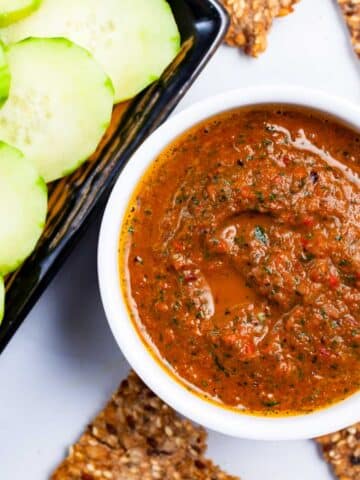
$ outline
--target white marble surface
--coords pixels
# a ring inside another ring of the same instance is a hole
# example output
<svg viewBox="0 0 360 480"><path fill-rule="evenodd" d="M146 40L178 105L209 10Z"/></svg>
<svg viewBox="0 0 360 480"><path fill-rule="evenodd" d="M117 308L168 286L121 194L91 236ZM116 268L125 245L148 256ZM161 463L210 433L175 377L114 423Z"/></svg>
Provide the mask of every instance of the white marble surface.
<svg viewBox="0 0 360 480"><path fill-rule="evenodd" d="M71 256L0 358L0 480L43 480L64 455L66 446L75 441L84 426L105 401L129 369L112 337L103 314L98 292L96 272L96 248L99 221L93 226ZM271 33L268 51L258 60L246 58L234 50L225 47L221 48L178 108L180 109L212 94L233 88L261 84L287 83L317 88L345 97L360 105L360 64L352 54L335 3L330 0L302 0L294 15L277 21ZM312 442L265 443L233 439L209 432L210 453L223 467L247 480L259 480L265 478L280 480L330 480L331 476L326 466L322 463Z"/></svg>

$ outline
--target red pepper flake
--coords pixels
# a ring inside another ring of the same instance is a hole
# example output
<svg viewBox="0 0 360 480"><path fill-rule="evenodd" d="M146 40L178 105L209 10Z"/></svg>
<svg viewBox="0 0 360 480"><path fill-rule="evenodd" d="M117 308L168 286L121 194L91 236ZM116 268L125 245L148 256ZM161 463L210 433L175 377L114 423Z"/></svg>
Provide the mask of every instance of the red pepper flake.
<svg viewBox="0 0 360 480"><path fill-rule="evenodd" d="M218 253L225 253L229 251L228 245L226 241L222 239L218 240L220 241L217 241L214 247L214 250Z"/></svg>
<svg viewBox="0 0 360 480"><path fill-rule="evenodd" d="M324 358L329 358L331 357L331 353L328 349L324 347L320 347L319 352L320 356Z"/></svg>
<svg viewBox="0 0 360 480"><path fill-rule="evenodd" d="M184 274L184 281L187 283L192 282L197 280L197 277L193 272L189 271L185 271Z"/></svg>
<svg viewBox="0 0 360 480"><path fill-rule="evenodd" d="M291 161L289 157L286 154L282 159L285 166L288 166L289 165Z"/></svg>
<svg viewBox="0 0 360 480"><path fill-rule="evenodd" d="M340 282L339 277L333 274L330 274L329 279L329 284L330 288L334 289L338 287L340 284Z"/></svg>
<svg viewBox="0 0 360 480"><path fill-rule="evenodd" d="M314 226L315 222L314 218L312 216L308 216L303 219L303 225L310 228Z"/></svg>
<svg viewBox="0 0 360 480"><path fill-rule="evenodd" d="M302 237L300 241L303 248L306 249L309 243L309 240L303 237Z"/></svg>
<svg viewBox="0 0 360 480"><path fill-rule="evenodd" d="M182 252L184 250L184 246L183 243L180 242L176 240L174 240L173 243L174 250L177 252Z"/></svg>
<svg viewBox="0 0 360 480"><path fill-rule="evenodd" d="M241 348L243 356L246 358L250 358L254 356L255 352L255 346L252 340L250 338L249 340L245 340Z"/></svg>

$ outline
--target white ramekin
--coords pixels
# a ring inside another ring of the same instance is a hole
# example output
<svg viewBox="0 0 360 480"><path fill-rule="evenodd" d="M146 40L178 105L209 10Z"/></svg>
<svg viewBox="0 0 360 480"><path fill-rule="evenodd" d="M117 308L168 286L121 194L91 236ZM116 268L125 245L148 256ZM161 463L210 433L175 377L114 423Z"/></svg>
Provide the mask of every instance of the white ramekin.
<svg viewBox="0 0 360 480"><path fill-rule="evenodd" d="M263 417L244 414L210 403L188 390L173 378L152 356L139 336L131 320L121 292L118 263L118 253L119 235L124 215L134 189L145 171L160 152L180 134L195 124L217 113L241 106L269 103L280 103L311 107L335 116L356 129L360 130L360 109L346 101L320 92L298 87L260 87L231 91L208 99L192 106L173 117L154 132L142 145L132 157L118 179L108 202L101 227L98 252L98 270L101 295L107 318L116 341L132 367L143 380L156 394L180 413L206 427L232 436L263 440L278 440L310 438L338 430L358 421L360 417L360 392L333 406L305 415L286 417Z"/></svg>

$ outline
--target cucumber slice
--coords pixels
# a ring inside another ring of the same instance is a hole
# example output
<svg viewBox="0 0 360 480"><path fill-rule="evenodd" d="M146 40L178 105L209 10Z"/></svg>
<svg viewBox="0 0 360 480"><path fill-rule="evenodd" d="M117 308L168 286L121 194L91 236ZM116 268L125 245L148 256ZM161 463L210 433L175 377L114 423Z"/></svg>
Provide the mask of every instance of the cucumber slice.
<svg viewBox="0 0 360 480"><path fill-rule="evenodd" d="M8 58L12 78L9 98L0 112L0 139L20 149L30 161L36 165L41 176L48 182L69 174L84 162L96 149L111 120L113 101L113 88L110 80L89 53L84 49L63 38L42 39L30 38L8 47Z"/></svg>
<svg viewBox="0 0 360 480"><path fill-rule="evenodd" d="M33 250L43 230L45 224L47 211L47 188L45 183L39 175L35 166L18 150L0 141L0 271L0 275L3 276L16 269Z"/></svg>
<svg viewBox="0 0 360 480"><path fill-rule="evenodd" d="M0 26L2 27L7 26L25 17L37 9L41 5L41 0L0 0Z"/></svg>
<svg viewBox="0 0 360 480"><path fill-rule="evenodd" d="M5 288L4 281L2 277L0 277L0 326L1 324L4 316L5 304Z"/></svg>
<svg viewBox="0 0 360 480"><path fill-rule="evenodd" d="M39 37L63 36L88 49L94 56L111 78L115 88L115 101L117 102L131 98L159 77L178 52L180 47L180 35L170 7L165 0L44 0L39 10L26 19L0 31L0 35L6 43L16 42L30 36Z"/></svg>
<svg viewBox="0 0 360 480"><path fill-rule="evenodd" d="M8 98L10 87L11 77L8 64L4 47L0 41L0 108Z"/></svg>

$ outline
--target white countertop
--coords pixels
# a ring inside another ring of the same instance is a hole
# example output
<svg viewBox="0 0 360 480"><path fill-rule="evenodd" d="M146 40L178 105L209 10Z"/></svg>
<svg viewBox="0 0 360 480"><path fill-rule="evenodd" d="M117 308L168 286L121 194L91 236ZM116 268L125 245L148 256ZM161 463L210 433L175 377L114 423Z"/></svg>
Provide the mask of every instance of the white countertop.
<svg viewBox="0 0 360 480"><path fill-rule="evenodd" d="M92 227L68 260L0 358L0 480L46 480L51 471L64 456L66 447L75 441L87 423L102 406L127 372L128 367L112 337L103 312L98 292L96 268L96 249L100 218ZM234 88L264 84L293 84L315 88L345 97L360 106L360 63L351 52L346 31L342 24L334 0L302 0L293 15L277 20L271 33L267 52L257 60L249 58L230 48L221 47L206 69L178 107L178 110L212 94ZM327 468L318 455L314 443L304 441L280 443L272 442L266 443L234 439L210 432L209 439L209 454L223 467L233 474L241 475L243 480L261 480L265 478L280 480L328 480L332 478Z"/></svg>

